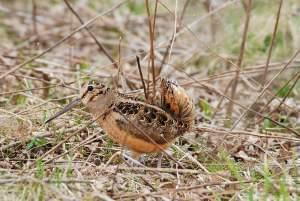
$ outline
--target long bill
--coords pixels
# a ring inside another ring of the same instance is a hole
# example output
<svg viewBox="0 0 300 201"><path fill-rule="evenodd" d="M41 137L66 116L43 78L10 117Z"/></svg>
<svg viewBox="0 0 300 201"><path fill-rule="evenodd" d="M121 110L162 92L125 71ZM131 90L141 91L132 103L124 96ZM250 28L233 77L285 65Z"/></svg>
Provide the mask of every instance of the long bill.
<svg viewBox="0 0 300 201"><path fill-rule="evenodd" d="M57 112L54 116L50 117L49 119L45 121L45 124L49 123L49 122L65 113L70 110L76 106L80 104L81 100L82 99L78 98L74 100L64 107L61 111Z"/></svg>

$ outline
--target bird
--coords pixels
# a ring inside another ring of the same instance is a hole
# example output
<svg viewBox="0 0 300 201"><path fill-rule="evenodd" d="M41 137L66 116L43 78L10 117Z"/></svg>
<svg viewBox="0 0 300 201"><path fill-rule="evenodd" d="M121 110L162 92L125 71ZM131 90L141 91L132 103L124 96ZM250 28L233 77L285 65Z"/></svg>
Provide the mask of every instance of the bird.
<svg viewBox="0 0 300 201"><path fill-rule="evenodd" d="M158 153L163 151L171 145L177 137L181 136L192 128L194 120L195 111L193 102L184 89L174 82L166 79L161 79L160 88L160 93L156 98L160 100L155 104L151 104L141 99L128 96L119 92L115 89L110 88L103 84L93 80L83 85L80 96L69 104L62 110L46 121L47 123L61 115L80 103L84 105L96 120L99 125L108 135L112 140L125 147L131 151L133 159L138 159L141 154L154 153Z"/></svg>

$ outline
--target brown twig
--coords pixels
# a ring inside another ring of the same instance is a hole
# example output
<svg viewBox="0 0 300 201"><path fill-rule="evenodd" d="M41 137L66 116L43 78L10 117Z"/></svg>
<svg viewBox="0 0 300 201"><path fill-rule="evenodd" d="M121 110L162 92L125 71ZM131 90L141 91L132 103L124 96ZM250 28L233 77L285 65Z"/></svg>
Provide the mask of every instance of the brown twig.
<svg viewBox="0 0 300 201"><path fill-rule="evenodd" d="M177 32L177 7L178 1L176 0L175 2L175 6L174 21L173 36L171 39L170 48L169 47L168 58L168 63L170 63L171 58L171 54L175 40L175 39L174 35L175 36Z"/></svg>
<svg viewBox="0 0 300 201"><path fill-rule="evenodd" d="M151 102L153 102L153 98L155 97L156 91L156 87L155 64L154 44L155 36L154 30L155 28L155 21L157 9L157 0L156 0L155 7L154 17L152 18L150 13L149 2L148 0L145 0L145 2L148 18L149 35L150 41L150 60L152 72L152 77L153 87L152 98ZM152 22L153 20L153 24Z"/></svg>
<svg viewBox="0 0 300 201"><path fill-rule="evenodd" d="M272 53L273 47L275 43L276 36L279 22L280 15L283 2L283 0L280 0L278 9L276 17L276 21L275 23L273 32L271 42L268 53L267 61L266 62L265 69L262 80L261 84L262 83L261 87L263 88L265 84L267 77L268 70L271 57Z"/></svg>
<svg viewBox="0 0 300 201"><path fill-rule="evenodd" d="M247 8L246 13L246 19L245 23L244 28L241 45L240 50L239 58L238 58L236 74L232 84L231 94L230 98L233 100L235 100L235 98L236 90L240 74L241 65L242 65L245 48L247 37L250 19L251 16L252 0L248 0ZM228 125L229 123L231 124L232 113L233 109L233 102L229 102L229 104L227 110L226 115L228 119L226 124Z"/></svg>
<svg viewBox="0 0 300 201"><path fill-rule="evenodd" d="M169 50L170 52L171 45L174 39L175 35L173 32L172 37L173 38L171 38L166 50L163 56L163 59L162 59L160 67L158 69L158 74L160 74L162 70L164 65L166 62L167 57L169 54Z"/></svg>
<svg viewBox="0 0 300 201"><path fill-rule="evenodd" d="M146 100L148 100L148 94L146 88L146 87L143 76L140 63L140 60L138 56L136 56L137 64L140 76L141 81L142 83L145 96Z"/></svg>
<svg viewBox="0 0 300 201"><path fill-rule="evenodd" d="M119 62L117 74L116 88L118 88L118 87L120 80L120 74L124 75L123 74L123 73L121 61L122 52L121 51L121 47L122 37L119 38L118 53L119 51L118 58L118 64ZM121 82L121 86L123 89L123 85Z"/></svg>

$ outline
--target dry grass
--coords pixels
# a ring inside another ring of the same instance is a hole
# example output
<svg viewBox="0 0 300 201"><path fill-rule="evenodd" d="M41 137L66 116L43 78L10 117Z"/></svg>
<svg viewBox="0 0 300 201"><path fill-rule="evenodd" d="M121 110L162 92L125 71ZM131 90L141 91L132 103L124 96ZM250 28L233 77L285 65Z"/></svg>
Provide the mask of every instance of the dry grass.
<svg viewBox="0 0 300 201"><path fill-rule="evenodd" d="M300 58L298 54L300 49L300 7L296 0L284 0L281 8L279 0L274 2L253 0L236 1L189 1L128 1L124 2L110 1L17 1L4 0L0 5L0 188L1 200L200 200L299 200L300 90ZM118 86L119 90L144 96L143 87L149 94L153 89L153 85L160 76L175 80L187 90L196 105L197 114L195 129L177 140L167 152L173 159L163 155L161 168L156 168L159 155L145 155L141 166L128 165L118 155L123 149L109 139L84 108L77 108L45 126L44 121L77 95L82 82L93 78L112 86ZM140 57L140 72L137 66L136 56ZM144 86L140 79L141 72L145 80Z"/></svg>

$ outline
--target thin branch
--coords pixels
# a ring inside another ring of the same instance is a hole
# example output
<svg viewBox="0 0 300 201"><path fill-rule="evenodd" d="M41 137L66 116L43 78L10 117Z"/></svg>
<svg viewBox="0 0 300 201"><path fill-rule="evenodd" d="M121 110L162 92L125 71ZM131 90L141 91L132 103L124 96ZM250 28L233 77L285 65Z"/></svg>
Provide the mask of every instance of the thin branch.
<svg viewBox="0 0 300 201"><path fill-rule="evenodd" d="M154 51L155 47L154 49L154 45L153 43L152 49L153 53L153 57L151 61L152 63L152 76L153 86L154 84L153 89L153 98L155 97L156 93L156 81L155 64L155 56ZM153 42L154 44L155 36L155 32L156 22L157 10L158 4L158 0L155 1L155 6L153 20L152 29L152 33L153 37L152 35Z"/></svg>
<svg viewBox="0 0 300 201"><path fill-rule="evenodd" d="M245 22L243 34L242 41L240 49L240 52L237 65L236 75L234 79L232 84L231 95L231 99L234 100L235 98L236 90L240 74L241 65L242 65L245 48L247 37L250 19L251 16L252 0L248 0L247 8L246 13L246 20ZM232 123L231 122L233 108L233 104L234 103L230 102L227 109L227 114L228 122Z"/></svg>
<svg viewBox="0 0 300 201"><path fill-rule="evenodd" d="M158 0L155 1L155 6L153 19L152 30L153 35L155 31L156 21L157 10L158 4Z"/></svg>
<svg viewBox="0 0 300 201"><path fill-rule="evenodd" d="M277 13L276 20L272 36L271 44L270 45L267 59L265 69L262 80L262 85L261 87L263 88L265 84L267 77L268 70L271 57L273 48L274 46L275 41L278 27L280 15L283 2L283 0L280 0L278 9Z"/></svg>
<svg viewBox="0 0 300 201"><path fill-rule="evenodd" d="M123 74L121 62L121 53L122 55L121 51L121 47L122 37L119 38L118 53L119 51L118 58L118 64L119 62L117 74L116 88L118 88L119 83L120 79L120 74L124 75ZM123 89L123 85L121 82L121 86Z"/></svg>
<svg viewBox="0 0 300 201"><path fill-rule="evenodd" d="M158 69L158 74L160 74L162 70L164 65L166 62L167 57L169 54L170 48L175 36L174 32L172 35L172 38L171 38L166 50L163 56L163 59L162 59L160 67Z"/></svg>
<svg viewBox="0 0 300 201"><path fill-rule="evenodd" d="M171 54L175 40L175 39L174 35L175 37L177 30L177 9L178 1L176 0L175 3L175 7L174 20L174 24L173 35L172 40L170 46L169 54L168 55L168 63L170 63L171 58Z"/></svg>
<svg viewBox="0 0 300 201"><path fill-rule="evenodd" d="M150 60L152 72L152 76L153 88L152 100L150 101L153 101L154 96L155 98L156 90L155 67L155 63L154 44L154 30L157 7L157 0L156 0L155 7L155 11L153 19L153 24L152 22L152 18L150 13L149 2L148 0L145 0L145 2L148 18L149 35L150 41Z"/></svg>
<svg viewBox="0 0 300 201"><path fill-rule="evenodd" d="M136 56L137 63L140 76L143 87L146 100L148 100L148 94L146 88L146 87L143 76L141 69L140 60L138 56Z"/></svg>

